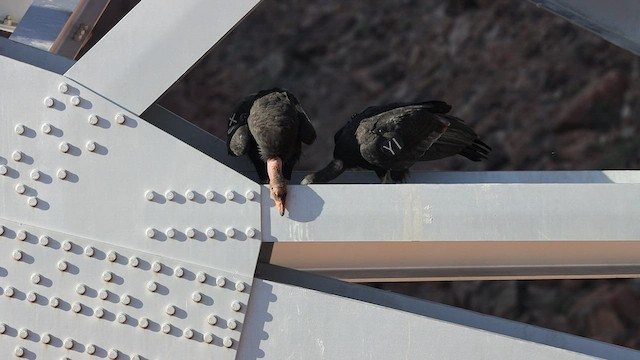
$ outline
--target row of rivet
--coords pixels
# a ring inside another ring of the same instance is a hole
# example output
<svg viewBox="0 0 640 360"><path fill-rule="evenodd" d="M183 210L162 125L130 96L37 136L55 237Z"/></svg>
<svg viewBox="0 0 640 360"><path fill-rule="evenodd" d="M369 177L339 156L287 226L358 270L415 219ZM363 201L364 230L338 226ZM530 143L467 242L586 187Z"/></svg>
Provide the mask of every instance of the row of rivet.
<svg viewBox="0 0 640 360"><path fill-rule="evenodd" d="M167 200L172 201L177 198L177 192L171 190L167 190L164 195ZM157 193L152 190L146 191L144 197L149 201L154 201L157 197ZM196 199L196 192L193 190L187 190L185 193L185 198L192 201ZM205 196L207 200L212 201L216 198L216 194L213 190L209 190L205 192ZM248 190L245 195L248 200L252 200L256 199L257 193L252 190ZM235 199L235 191L230 190L225 193L225 198L230 201Z"/></svg>
<svg viewBox="0 0 640 360"><path fill-rule="evenodd" d="M70 104L74 106L79 106L82 102L82 97L74 95L69 98ZM122 113L117 113L114 117L115 122L121 125L125 124L126 120L126 116ZM48 96L44 98L43 102L46 107L50 108L54 106L56 101L54 98ZM88 122L93 125L97 125L98 121L97 115L91 114L88 119ZM67 89L67 90L60 93L67 93L68 90L68 86L67 84L62 84L58 87Z"/></svg>
<svg viewBox="0 0 640 360"><path fill-rule="evenodd" d="M166 228L165 235L169 238L175 238L177 234L177 230L172 227ZM158 230L151 228L147 228L145 231L145 235L149 238L155 238L158 234L157 235ZM196 234L196 229L189 226L185 231L186 236L190 238L195 238ZM254 227L250 227L245 231L246 235L250 238L255 238L257 231ZM225 235L230 238L234 238L236 235L236 230L230 227L225 230ZM216 234L216 230L212 227L210 227L205 230L205 234L210 238L214 238Z"/></svg>

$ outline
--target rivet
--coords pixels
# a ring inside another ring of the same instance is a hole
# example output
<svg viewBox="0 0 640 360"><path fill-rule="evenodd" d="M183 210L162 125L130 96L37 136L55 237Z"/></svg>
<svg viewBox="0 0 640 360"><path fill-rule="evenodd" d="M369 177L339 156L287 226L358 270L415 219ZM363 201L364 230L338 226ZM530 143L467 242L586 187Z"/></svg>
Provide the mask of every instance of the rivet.
<svg viewBox="0 0 640 360"><path fill-rule="evenodd" d="M187 190L185 194L185 197L189 200L194 200L195 198L195 192L192 190Z"/></svg>
<svg viewBox="0 0 640 360"><path fill-rule="evenodd" d="M72 349L74 345L74 340L68 338L64 340L63 344L66 349Z"/></svg>
<svg viewBox="0 0 640 360"><path fill-rule="evenodd" d="M213 238L214 237L216 233L214 228L210 227L206 229L206 234L209 238Z"/></svg>
<svg viewBox="0 0 640 360"><path fill-rule="evenodd" d="M218 276L216 279L216 285L219 287L224 287L226 283L226 281L225 277L221 276Z"/></svg>
<svg viewBox="0 0 640 360"><path fill-rule="evenodd" d="M97 146L95 142L93 141L88 141L85 146L86 146L86 149L91 152L95 151Z"/></svg>
<svg viewBox="0 0 640 360"><path fill-rule="evenodd" d="M149 190L145 192L145 197L148 201L152 201L153 200L155 196L153 191L151 190Z"/></svg>
<svg viewBox="0 0 640 360"><path fill-rule="evenodd" d="M163 323L165 324L162 324L161 329L163 333L167 334L171 332L171 325L167 323Z"/></svg>
<svg viewBox="0 0 640 360"><path fill-rule="evenodd" d="M133 267L138 267L140 261L138 257L134 256L132 256L129 260L129 264Z"/></svg>
<svg viewBox="0 0 640 360"><path fill-rule="evenodd" d="M33 273L35 274L32 274L31 279L32 283L37 284L39 284L41 281L41 275L37 273Z"/></svg>
<svg viewBox="0 0 640 360"><path fill-rule="evenodd" d="M23 256L23 252L19 250L14 250L12 254L13 259L17 261L21 260Z"/></svg>
<svg viewBox="0 0 640 360"><path fill-rule="evenodd" d="M165 197L170 201L174 200L175 198L176 193L174 191L170 190L165 193Z"/></svg>
<svg viewBox="0 0 640 360"><path fill-rule="evenodd" d="M37 206L38 202L37 198L35 197L30 197L27 199L27 203L30 207L34 207Z"/></svg>
<svg viewBox="0 0 640 360"><path fill-rule="evenodd" d="M22 159L23 155L21 151L17 151L17 150L12 153L12 159L17 162L18 162Z"/></svg>
<svg viewBox="0 0 640 360"><path fill-rule="evenodd" d="M20 183L16 185L15 190L18 194L24 194L26 192L26 188L24 184L22 184Z"/></svg>
<svg viewBox="0 0 640 360"><path fill-rule="evenodd" d="M169 229L168 227L165 233L169 238L175 238L176 234L176 230L175 229L170 227Z"/></svg>
<svg viewBox="0 0 640 360"><path fill-rule="evenodd" d="M207 278L207 275L203 272L198 272L196 276L197 281L201 283L202 283L206 282Z"/></svg>
<svg viewBox="0 0 640 360"><path fill-rule="evenodd" d="M93 257L95 254L95 249L91 246L87 246L84 250L84 254L89 257Z"/></svg>
<svg viewBox="0 0 640 360"><path fill-rule="evenodd" d="M72 96L70 99L70 103L75 106L78 106L80 104L81 100L82 99L78 96Z"/></svg>
<svg viewBox="0 0 640 360"><path fill-rule="evenodd" d="M193 338L194 334L193 330L189 328L186 328L184 331L184 337L189 339Z"/></svg>
<svg viewBox="0 0 640 360"><path fill-rule="evenodd" d="M48 123L44 123L41 127L41 131L46 134L50 134L52 130L52 125Z"/></svg>
<svg viewBox="0 0 640 360"><path fill-rule="evenodd" d="M158 286L156 282L154 281L149 281L146 287L148 291L155 292L157 290Z"/></svg>
<svg viewBox="0 0 640 360"><path fill-rule="evenodd" d="M139 355L135 354L131 357L131 360L140 360L142 359Z"/></svg>
<svg viewBox="0 0 640 360"><path fill-rule="evenodd" d="M233 200L235 196L235 195L234 191L230 191L232 190L228 191L227 191L225 195L228 200Z"/></svg>
<svg viewBox="0 0 640 360"><path fill-rule="evenodd" d="M194 238L196 234L195 229L190 227L191 228L187 228L185 234L190 238Z"/></svg>
<svg viewBox="0 0 640 360"><path fill-rule="evenodd" d="M154 238L155 236L155 229L151 228L147 228L145 232L146 236L149 238Z"/></svg>
<svg viewBox="0 0 640 360"><path fill-rule="evenodd" d="M235 311L236 312L240 310L241 309L241 305L239 301L236 300L231 303L231 310Z"/></svg>
<svg viewBox="0 0 640 360"><path fill-rule="evenodd" d="M4 289L4 295L8 297L13 297L15 294L15 288L11 286L10 286Z"/></svg>
<svg viewBox="0 0 640 360"><path fill-rule="evenodd" d="M242 281L237 281L235 285L235 289L240 292L243 292L245 289L245 283Z"/></svg>
<svg viewBox="0 0 640 360"><path fill-rule="evenodd" d="M91 344L88 344L86 347L86 352L91 355L95 353L96 352L96 348L95 345Z"/></svg>
<svg viewBox="0 0 640 360"><path fill-rule="evenodd" d="M119 354L118 350L114 349L110 349L108 352L108 358L113 360L118 358Z"/></svg>
<svg viewBox="0 0 640 360"><path fill-rule="evenodd" d="M6 324L2 323L0 323L0 334L4 334L6 331Z"/></svg>
<svg viewBox="0 0 640 360"><path fill-rule="evenodd" d="M232 330L236 329L237 327L237 321L233 319L229 319L227 322L227 327Z"/></svg>
<svg viewBox="0 0 640 360"><path fill-rule="evenodd" d="M205 195L206 199L210 201L214 200L215 196L215 192L214 192L210 190L205 193Z"/></svg>
<svg viewBox="0 0 640 360"><path fill-rule="evenodd" d="M124 124L126 120L125 115L121 113L119 113L115 115L115 119L116 123L120 124Z"/></svg>
<svg viewBox="0 0 640 360"><path fill-rule="evenodd" d="M68 263L66 261L62 260L57 263L57 268L61 271L65 271L68 267Z"/></svg>
<svg viewBox="0 0 640 360"><path fill-rule="evenodd" d="M127 315L124 313L119 313L117 316L117 321L120 323L125 323L127 320Z"/></svg>
<svg viewBox="0 0 640 360"><path fill-rule="evenodd" d="M44 105L47 107L53 107L54 103L54 99L50 97L45 97L44 100Z"/></svg>
<svg viewBox="0 0 640 360"><path fill-rule="evenodd" d="M23 357L25 355L25 351L24 347L20 346L19 346L15 348L14 351L15 356L19 357Z"/></svg>
<svg viewBox="0 0 640 360"><path fill-rule="evenodd" d="M85 294L86 292L86 286L84 284L80 284L76 286L76 292L81 295Z"/></svg>
<svg viewBox="0 0 640 360"><path fill-rule="evenodd" d="M233 238L235 235L235 230L232 228L227 228L225 232L226 236L230 238Z"/></svg>
<svg viewBox="0 0 640 360"><path fill-rule="evenodd" d="M256 192L252 190L250 190L246 192L246 198L249 200L254 200L256 197Z"/></svg>
<svg viewBox="0 0 640 360"><path fill-rule="evenodd" d="M17 124L14 129L16 133L16 134L21 135L25 132L25 128L24 125L20 124Z"/></svg>
<svg viewBox="0 0 640 360"><path fill-rule="evenodd" d="M141 328L146 329L149 325L149 320L145 317L143 317L139 319L139 325Z"/></svg>
<svg viewBox="0 0 640 360"><path fill-rule="evenodd" d="M104 289L101 289L98 294L99 298L103 300L106 300L108 298L109 294L108 290Z"/></svg>
<svg viewBox="0 0 640 360"><path fill-rule="evenodd" d="M51 335L47 333L43 333L41 336L41 342L45 344L49 344L51 341Z"/></svg>
<svg viewBox="0 0 640 360"><path fill-rule="evenodd" d="M70 147L68 143L66 142L61 142L59 145L59 150L64 153L67 153L69 151Z"/></svg>
<svg viewBox="0 0 640 360"><path fill-rule="evenodd" d="M60 302L59 298L57 297L52 297L49 301L49 305L54 308L57 308L59 306Z"/></svg>
<svg viewBox="0 0 640 360"><path fill-rule="evenodd" d="M217 323L218 319L216 315L212 314L208 316L207 322L211 325L215 325Z"/></svg>
<svg viewBox="0 0 640 360"><path fill-rule="evenodd" d="M223 340L223 346L228 348L232 347L233 344L233 340L229 337L225 337Z"/></svg>
<svg viewBox="0 0 640 360"><path fill-rule="evenodd" d="M8 167L5 165L0 165L0 175L6 175L8 171Z"/></svg>
<svg viewBox="0 0 640 360"><path fill-rule="evenodd" d="M82 309L82 305L80 303L76 302L74 303L73 303L71 308L74 313L80 313Z"/></svg>
<svg viewBox="0 0 640 360"><path fill-rule="evenodd" d="M40 177L40 171L37 169L33 169L30 173L30 177L34 180L38 180Z"/></svg>
<svg viewBox="0 0 640 360"><path fill-rule="evenodd" d="M202 300L202 294L199 292L194 292L191 297L193 301L198 303L199 302Z"/></svg>
<svg viewBox="0 0 640 360"><path fill-rule="evenodd" d="M168 305L165 309L166 314L170 315L174 315L176 313L176 309L175 306L171 305Z"/></svg>
<svg viewBox="0 0 640 360"><path fill-rule="evenodd" d="M251 227L246 230L247 237L254 238L256 235L256 229Z"/></svg>
<svg viewBox="0 0 640 360"><path fill-rule="evenodd" d="M17 233L17 239L21 241L25 241L28 235L26 231L24 230L19 230Z"/></svg>
<svg viewBox="0 0 640 360"><path fill-rule="evenodd" d="M63 93L67 93L69 89L67 84L63 82L64 83L60 83L58 87L59 92L65 94Z"/></svg>
<svg viewBox="0 0 640 360"><path fill-rule="evenodd" d="M131 298L130 296L125 294L121 298L121 303L125 305L129 305L131 302Z"/></svg>
<svg viewBox="0 0 640 360"><path fill-rule="evenodd" d="M99 307L94 310L94 316L96 316L98 318L102 318L104 315L104 309L101 307Z"/></svg>
<svg viewBox="0 0 640 360"><path fill-rule="evenodd" d="M116 261L118 256L116 252L114 251L109 251L107 255L107 257L108 261L113 262L115 262Z"/></svg>
<svg viewBox="0 0 640 360"><path fill-rule="evenodd" d="M212 333L205 333L203 339L206 343L212 343L214 341L214 337Z"/></svg>
<svg viewBox="0 0 640 360"><path fill-rule="evenodd" d="M99 118L94 114L90 114L87 120L89 124L94 125L95 125L99 122Z"/></svg>
<svg viewBox="0 0 640 360"><path fill-rule="evenodd" d="M181 266L177 266L174 270L174 275L179 278L182 278L180 277L184 276L184 270Z"/></svg>
<svg viewBox="0 0 640 360"><path fill-rule="evenodd" d="M19 337L23 339L26 339L29 335L29 330L25 328L21 328L19 331Z"/></svg>
<svg viewBox="0 0 640 360"><path fill-rule="evenodd" d="M102 275L102 279L107 282L110 282L113 278L113 273L110 271L104 271Z"/></svg>
<svg viewBox="0 0 640 360"><path fill-rule="evenodd" d="M0 235L3 235L4 233L4 226L0 225Z"/></svg>
<svg viewBox="0 0 640 360"><path fill-rule="evenodd" d="M65 240L64 242L63 240L62 246L63 250L68 252L69 251L71 250L73 246L71 242L67 240Z"/></svg>
<svg viewBox="0 0 640 360"><path fill-rule="evenodd" d="M34 292L29 292L27 295L27 301L34 303L37 299L37 294Z"/></svg>
<svg viewBox="0 0 640 360"><path fill-rule="evenodd" d="M158 273L162 270L162 264L158 262L154 262L152 265L152 271Z"/></svg>
<svg viewBox="0 0 640 360"><path fill-rule="evenodd" d="M65 179L67 176L67 171L63 169L59 169L56 174L59 179Z"/></svg>

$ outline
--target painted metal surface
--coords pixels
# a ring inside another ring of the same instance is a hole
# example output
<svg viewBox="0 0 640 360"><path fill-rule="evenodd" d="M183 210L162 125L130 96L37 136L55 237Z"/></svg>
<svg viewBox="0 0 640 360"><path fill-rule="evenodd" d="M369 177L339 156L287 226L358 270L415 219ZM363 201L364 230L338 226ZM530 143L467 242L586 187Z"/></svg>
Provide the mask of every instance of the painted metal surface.
<svg viewBox="0 0 640 360"><path fill-rule="evenodd" d="M190 0L178 2L171 0L141 1L134 9L133 9L70 69L65 75L135 114L139 115L153 103L258 3L258 0L229 1L221 0ZM139 71L142 66L145 71ZM110 69L103 71L97 69Z"/></svg>
<svg viewBox="0 0 640 360"><path fill-rule="evenodd" d="M73 60L39 49L23 44L19 43L0 37L0 56L2 56L16 60L23 63L32 65L39 68L59 74L63 74L65 72L74 64Z"/></svg>

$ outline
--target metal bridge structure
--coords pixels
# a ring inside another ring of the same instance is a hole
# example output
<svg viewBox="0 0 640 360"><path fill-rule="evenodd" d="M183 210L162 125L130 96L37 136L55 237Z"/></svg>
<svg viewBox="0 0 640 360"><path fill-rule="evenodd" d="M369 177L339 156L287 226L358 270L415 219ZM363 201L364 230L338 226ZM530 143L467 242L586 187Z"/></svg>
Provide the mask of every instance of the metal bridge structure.
<svg viewBox="0 0 640 360"><path fill-rule="evenodd" d="M37 1L25 5L20 15L3 23L11 38L0 38L0 229L0 358L51 359L514 359L639 359L638 351L367 287L353 282L449 279L534 279L638 277L640 269L640 173L633 171L430 173L415 174L410 185L360 185L372 179L358 172L343 175L344 184L290 186L288 216L279 217L266 187L255 182L249 163L227 157L224 143L156 104L157 99L257 5L258 0L143 0L77 62L69 59L77 54L107 2L89 0ZM576 1L540 1L541 6L576 6ZM38 30L42 17L55 19L57 25ZM636 45L634 34L612 32ZM353 225L364 218L367 226Z"/></svg>

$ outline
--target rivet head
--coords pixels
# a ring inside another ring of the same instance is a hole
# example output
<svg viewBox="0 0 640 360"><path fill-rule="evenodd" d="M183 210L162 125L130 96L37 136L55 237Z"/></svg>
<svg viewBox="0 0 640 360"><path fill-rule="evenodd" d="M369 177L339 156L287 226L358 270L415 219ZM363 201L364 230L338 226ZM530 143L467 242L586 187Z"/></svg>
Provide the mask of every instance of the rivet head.
<svg viewBox="0 0 640 360"><path fill-rule="evenodd" d="M175 306L171 305L167 305L165 309L166 314L170 315L174 315L176 313L176 309Z"/></svg>
<svg viewBox="0 0 640 360"><path fill-rule="evenodd" d="M64 94L68 92L69 90L68 84L64 83L60 83L58 87L59 92Z"/></svg>
<svg viewBox="0 0 640 360"><path fill-rule="evenodd" d="M95 345L91 344L88 344L86 347L86 352L91 355L92 353L93 355L96 351L96 349Z"/></svg>
<svg viewBox="0 0 640 360"><path fill-rule="evenodd" d="M54 99L50 97L45 97L43 102L46 107L53 107L54 103Z"/></svg>
<svg viewBox="0 0 640 360"><path fill-rule="evenodd" d="M23 157L23 153L21 151L17 151L17 150L12 153L12 159L17 162L21 161L22 157Z"/></svg>
<svg viewBox="0 0 640 360"><path fill-rule="evenodd" d="M0 225L0 235L3 235L4 233L4 226Z"/></svg>
<svg viewBox="0 0 640 360"><path fill-rule="evenodd" d="M189 328L188 328L184 330L184 337L189 339L193 338L194 334L193 330Z"/></svg>
<svg viewBox="0 0 640 360"><path fill-rule="evenodd" d="M235 198L235 194L234 191L230 191L232 190L228 191L227 191L225 195L228 200L233 200Z"/></svg>
<svg viewBox="0 0 640 360"><path fill-rule="evenodd" d="M29 292L27 295L27 301L34 303L37 299L37 294L34 292Z"/></svg>
<svg viewBox="0 0 640 360"><path fill-rule="evenodd" d="M207 318L207 322L211 325L215 325L217 323L218 319L216 315L212 314Z"/></svg>
<svg viewBox="0 0 640 360"><path fill-rule="evenodd" d="M68 338L64 340L63 345L66 349L72 349L74 345L74 341L72 339Z"/></svg>
<svg viewBox="0 0 640 360"><path fill-rule="evenodd" d="M187 228L185 234L190 238L194 238L196 234L195 229L190 227L191 228Z"/></svg>
<svg viewBox="0 0 640 360"><path fill-rule="evenodd" d="M2 323L0 323L0 334L2 334L6 332L6 324Z"/></svg>
<svg viewBox="0 0 640 360"><path fill-rule="evenodd" d="M39 238L39 244L42 246L47 246L49 244L50 240L49 236L43 235Z"/></svg>
<svg viewBox="0 0 640 360"><path fill-rule="evenodd" d="M229 319L227 322L227 327L232 330L236 329L237 327L237 321L233 319Z"/></svg>
<svg viewBox="0 0 640 360"><path fill-rule="evenodd" d="M8 171L8 167L5 165L0 165L0 175L6 175Z"/></svg>
<svg viewBox="0 0 640 360"><path fill-rule="evenodd" d="M241 305L239 301L236 300L231 303L231 310L235 311L236 312L240 310L241 309Z"/></svg>
<svg viewBox="0 0 640 360"><path fill-rule="evenodd" d="M113 278L113 273L110 271L104 271L102 275L102 279L107 282L110 282Z"/></svg>
<svg viewBox="0 0 640 360"><path fill-rule="evenodd" d="M209 344L213 342L214 341L214 337L212 333L206 333L203 338L204 342L209 343Z"/></svg>
<svg viewBox="0 0 640 360"><path fill-rule="evenodd" d="M31 207L36 207L38 203L38 199L35 197L29 197L27 200L27 204Z"/></svg>
<svg viewBox="0 0 640 360"><path fill-rule="evenodd" d="M114 251L109 251L107 255L107 257L108 261L113 262L115 262L116 261L118 256L116 252Z"/></svg>
<svg viewBox="0 0 640 360"><path fill-rule="evenodd" d="M235 285L235 289L239 292L243 292L244 291L246 287L244 282L242 281L237 281Z"/></svg>
<svg viewBox="0 0 640 360"><path fill-rule="evenodd" d="M70 103L75 106L76 106L80 105L81 101L81 98L78 96L72 96L70 99Z"/></svg>
<svg viewBox="0 0 640 360"><path fill-rule="evenodd" d="M19 346L14 349L14 355L18 357L23 357L25 355L25 351L24 347L20 346Z"/></svg>
<svg viewBox="0 0 640 360"><path fill-rule="evenodd" d="M148 327L149 326L149 322L148 318L144 317L143 317L139 319L139 326L144 329Z"/></svg>
<svg viewBox="0 0 640 360"><path fill-rule="evenodd" d="M155 236L155 229L151 228L147 228L145 232L146 236L149 238L154 238Z"/></svg>
<svg viewBox="0 0 640 360"><path fill-rule="evenodd" d="M256 235L256 229L251 227L246 230L247 237L248 236L250 238L254 238Z"/></svg>
<svg viewBox="0 0 640 360"><path fill-rule="evenodd" d="M39 284L41 282L42 278L40 274L36 273L34 273L33 275L32 273L31 279L32 283L37 284Z"/></svg>
<svg viewBox="0 0 640 360"><path fill-rule="evenodd" d="M152 265L152 271L158 273L162 270L162 264L158 262L154 262Z"/></svg>
<svg viewBox="0 0 640 360"><path fill-rule="evenodd" d="M76 286L76 292L81 295L85 294L86 292L86 286L84 284L80 284Z"/></svg>
<svg viewBox="0 0 640 360"><path fill-rule="evenodd" d="M43 333L41 336L41 342L45 344L49 344L51 341L51 335L47 333Z"/></svg>
<svg viewBox="0 0 640 360"><path fill-rule="evenodd" d="M174 200L176 195L174 191L170 190L165 193L165 195L166 199L170 201Z"/></svg>
<svg viewBox="0 0 640 360"><path fill-rule="evenodd" d="M34 180L38 180L40 177L40 171L37 169L33 169L30 173L30 177Z"/></svg>
<svg viewBox="0 0 640 360"><path fill-rule="evenodd" d="M115 115L115 119L116 123L120 124L124 124L126 120L125 114L119 113Z"/></svg>
<svg viewBox="0 0 640 360"><path fill-rule="evenodd" d="M131 302L131 298L130 296L125 294L121 298L121 303L125 305L129 305Z"/></svg>
<svg viewBox="0 0 640 360"><path fill-rule="evenodd" d="M68 266L68 263L66 261L62 260L57 263L57 267L60 271L64 271L67 270Z"/></svg>
<svg viewBox="0 0 640 360"><path fill-rule="evenodd" d="M59 169L56 174L59 179L65 179L67 176L67 171L63 169Z"/></svg>
<svg viewBox="0 0 640 360"><path fill-rule="evenodd" d="M93 114L90 114L87 120L89 124L93 125L97 125L99 121L99 119L97 115Z"/></svg>
<svg viewBox="0 0 640 360"><path fill-rule="evenodd" d="M19 230L17 233L17 239L21 241L25 241L28 235L26 231L24 230Z"/></svg>
<svg viewBox="0 0 640 360"><path fill-rule="evenodd" d="M191 297L194 302L200 302L202 299L202 294L199 292L194 292Z"/></svg>
<svg viewBox="0 0 640 360"><path fill-rule="evenodd" d="M108 352L108 358L113 360L118 358L119 354L118 350L114 349L110 349Z"/></svg>
<svg viewBox="0 0 640 360"><path fill-rule="evenodd" d="M61 142L59 145L59 150L64 153L67 153L69 151L70 147L68 143L66 142Z"/></svg>
<svg viewBox="0 0 640 360"><path fill-rule="evenodd" d="M233 228L230 228L226 229L225 233L227 237L232 238L235 236L235 230Z"/></svg>
<svg viewBox="0 0 640 360"><path fill-rule="evenodd" d="M4 295L8 297L13 297L15 294L15 288L11 286L10 286L4 289Z"/></svg>
<svg viewBox="0 0 640 360"><path fill-rule="evenodd" d="M50 134L52 130L52 125L48 123L44 123L41 127L41 131L46 134Z"/></svg>
<svg viewBox="0 0 640 360"><path fill-rule="evenodd" d="M129 264L133 267L138 267L140 262L139 258L135 256L132 256L129 260Z"/></svg>
<svg viewBox="0 0 640 360"><path fill-rule="evenodd" d="M65 240L64 242L63 240L62 246L63 250L68 252L69 251L71 250L73 246L71 242L67 240Z"/></svg>
<svg viewBox="0 0 640 360"><path fill-rule="evenodd" d="M256 197L256 192L252 190L250 190L246 192L246 198L249 200L254 200Z"/></svg>
<svg viewBox="0 0 640 360"><path fill-rule="evenodd" d="M189 200L194 200L195 198L195 192L192 190L188 190L187 192L186 190L185 197Z"/></svg>
<svg viewBox="0 0 640 360"><path fill-rule="evenodd" d="M165 233L167 237L171 238L175 238L176 234L176 230L175 229L170 227L169 229L168 227Z"/></svg>
<svg viewBox="0 0 640 360"><path fill-rule="evenodd" d="M135 354L131 357L131 360L140 360L142 359L139 355Z"/></svg>
<svg viewBox="0 0 640 360"><path fill-rule="evenodd" d="M20 183L16 185L15 190L18 194L24 194L26 191L26 186L23 184Z"/></svg>
<svg viewBox="0 0 640 360"><path fill-rule="evenodd" d="M87 246L84 250L84 254L89 257L93 257L95 254L95 248L91 246Z"/></svg>
<svg viewBox="0 0 640 360"><path fill-rule="evenodd" d="M108 298L109 294L108 290L104 289L101 289L98 294L99 298L103 300L106 300Z"/></svg>
<svg viewBox="0 0 640 360"><path fill-rule="evenodd" d="M210 201L214 200L215 196L215 192L214 192L210 190L205 193L205 195L206 199Z"/></svg>
<svg viewBox="0 0 640 360"><path fill-rule="evenodd" d="M104 317L104 309L101 307L99 307L94 310L94 316L98 317L96 318L100 318Z"/></svg>
<svg viewBox="0 0 640 360"><path fill-rule="evenodd" d="M223 340L223 346L227 348L229 348L233 346L233 340L229 337L225 337Z"/></svg>
<svg viewBox="0 0 640 360"><path fill-rule="evenodd" d="M117 321L120 323L125 323L127 320L127 315L123 313L119 313L117 316Z"/></svg>
<svg viewBox="0 0 640 360"><path fill-rule="evenodd" d="M184 275L184 270L181 266L177 266L174 270L174 275L179 278L183 277Z"/></svg>
<svg viewBox="0 0 640 360"><path fill-rule="evenodd" d="M16 134L21 135L25 132L25 128L24 125L20 124L17 124L14 129L16 133Z"/></svg>
<svg viewBox="0 0 640 360"><path fill-rule="evenodd" d="M93 141L88 141L86 144L86 149L91 152L93 152L95 151L97 146L95 142Z"/></svg>
<svg viewBox="0 0 640 360"><path fill-rule="evenodd" d="M196 280L201 283L202 283L206 282L207 278L207 275L203 272L198 272L196 276Z"/></svg>
<svg viewBox="0 0 640 360"><path fill-rule="evenodd" d="M60 302L59 298L57 297L52 297L49 301L49 305L54 308L57 308L59 306Z"/></svg>
<svg viewBox="0 0 640 360"><path fill-rule="evenodd" d="M158 286L156 282L154 281L149 281L146 287L148 291L155 292L157 290Z"/></svg>
<svg viewBox="0 0 640 360"><path fill-rule="evenodd" d="M151 190L149 190L145 192L145 197L148 201L152 201L155 197L155 195L153 191Z"/></svg>
<svg viewBox="0 0 640 360"><path fill-rule="evenodd" d="M207 237L212 238L214 238L216 234L215 229L211 227L210 227L206 229L206 233Z"/></svg>
<svg viewBox="0 0 640 360"><path fill-rule="evenodd" d="M225 277L221 276L218 276L216 279L216 285L219 287L224 287L226 283L226 281Z"/></svg>
<svg viewBox="0 0 640 360"><path fill-rule="evenodd" d="M23 252L19 250L14 250L12 254L13 259L17 261L21 260L23 256Z"/></svg>
<svg viewBox="0 0 640 360"><path fill-rule="evenodd" d="M71 308L74 313L80 313L82 309L82 305L81 304L76 302L77 303L73 303Z"/></svg>
<svg viewBox="0 0 640 360"><path fill-rule="evenodd" d="M21 328L19 331L19 337L23 339L26 339L29 335L29 330L25 328Z"/></svg>
<svg viewBox="0 0 640 360"><path fill-rule="evenodd" d="M161 327L161 331L166 334L170 333L171 331L171 325L167 323L163 323Z"/></svg>

